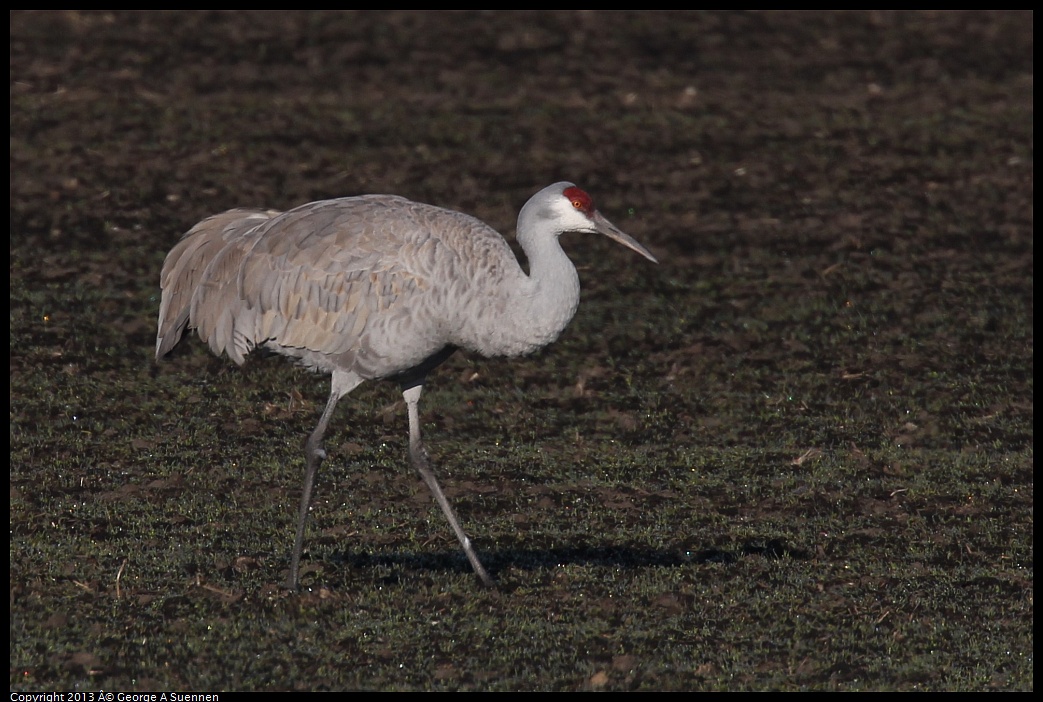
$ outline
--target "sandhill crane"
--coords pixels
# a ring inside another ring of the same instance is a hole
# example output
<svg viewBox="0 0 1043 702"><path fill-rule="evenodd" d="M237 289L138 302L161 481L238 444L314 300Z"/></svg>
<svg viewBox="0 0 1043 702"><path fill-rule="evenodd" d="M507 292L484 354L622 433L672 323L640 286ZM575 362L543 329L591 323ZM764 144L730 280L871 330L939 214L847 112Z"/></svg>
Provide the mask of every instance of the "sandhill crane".
<svg viewBox="0 0 1043 702"><path fill-rule="evenodd" d="M368 195L313 202L285 212L235 209L205 219L188 231L166 258L161 275L162 292L156 348L157 361L176 345L187 327L194 327L215 354L225 353L238 365L255 346L287 356L312 370L332 374L330 398L305 446L306 468L287 586L295 591L308 512L318 467L326 456L322 441L338 401L366 380L387 378L399 382L407 406L410 458L448 520L474 570L486 586L494 586L434 476L420 433L418 405L426 375L460 347L487 356L515 356L531 353L554 341L573 317L581 294L577 272L557 241L564 232L599 232L657 263L650 252L599 214L587 193L569 182L558 182L536 193L519 211L516 236L529 262L526 273L505 240L493 229L469 215L388 195Z"/></svg>

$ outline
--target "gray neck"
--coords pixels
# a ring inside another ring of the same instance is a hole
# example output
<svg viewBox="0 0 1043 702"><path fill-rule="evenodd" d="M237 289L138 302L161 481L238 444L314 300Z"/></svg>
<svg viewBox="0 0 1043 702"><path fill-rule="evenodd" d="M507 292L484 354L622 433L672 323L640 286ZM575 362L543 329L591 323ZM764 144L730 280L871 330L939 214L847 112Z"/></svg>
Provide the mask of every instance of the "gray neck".
<svg viewBox="0 0 1043 702"><path fill-rule="evenodd" d="M561 248L557 235L545 235L519 235L519 241L528 260L529 274L527 283L517 301L524 311L522 318L529 320L533 341L541 347L557 338L574 316L580 299L580 287L578 275L574 266ZM519 227L519 232L528 231Z"/></svg>

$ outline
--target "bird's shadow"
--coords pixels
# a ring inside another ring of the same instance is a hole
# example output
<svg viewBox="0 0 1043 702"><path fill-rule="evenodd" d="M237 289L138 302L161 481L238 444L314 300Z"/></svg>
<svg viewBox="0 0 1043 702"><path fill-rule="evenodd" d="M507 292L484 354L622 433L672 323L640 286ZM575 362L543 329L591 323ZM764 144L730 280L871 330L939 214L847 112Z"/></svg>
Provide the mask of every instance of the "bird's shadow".
<svg viewBox="0 0 1043 702"><path fill-rule="evenodd" d="M758 557L773 560L807 560L810 556L807 551L789 546L778 538L764 541L749 541L730 549L708 548L699 550L671 549L652 549L636 546L589 546L540 549L512 548L479 552L482 563L494 578L502 572L516 569L528 571L547 570L570 565L587 565L628 570L637 570L651 568L674 568L691 564L732 564L748 557ZM360 570L382 568L400 572L471 572L471 567L463 553L455 550L415 552L407 551L377 554L364 551L342 551L329 559L339 567Z"/></svg>

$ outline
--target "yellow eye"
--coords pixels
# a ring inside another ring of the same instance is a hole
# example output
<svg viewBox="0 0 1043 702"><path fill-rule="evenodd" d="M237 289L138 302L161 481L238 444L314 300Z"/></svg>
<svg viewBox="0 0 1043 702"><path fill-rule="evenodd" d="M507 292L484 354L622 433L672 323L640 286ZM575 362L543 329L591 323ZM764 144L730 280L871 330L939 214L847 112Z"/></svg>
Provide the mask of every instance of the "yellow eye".
<svg viewBox="0 0 1043 702"><path fill-rule="evenodd" d="M572 200L572 205L577 209L582 209L582 205L581 201L577 200Z"/></svg>

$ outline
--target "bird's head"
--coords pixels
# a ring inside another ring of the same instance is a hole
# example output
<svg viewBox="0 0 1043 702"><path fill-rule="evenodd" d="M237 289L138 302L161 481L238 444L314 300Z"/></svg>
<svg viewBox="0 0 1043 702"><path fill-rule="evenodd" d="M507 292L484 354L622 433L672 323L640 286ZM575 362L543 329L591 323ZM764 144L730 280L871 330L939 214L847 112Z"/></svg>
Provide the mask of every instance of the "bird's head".
<svg viewBox="0 0 1043 702"><path fill-rule="evenodd" d="M589 194L571 182L559 182L545 188L537 193L527 202L519 216L519 237L526 231L544 231L559 235L566 232L585 232L600 233L640 254L654 263L658 263L657 259L642 245L611 223L597 211Z"/></svg>

